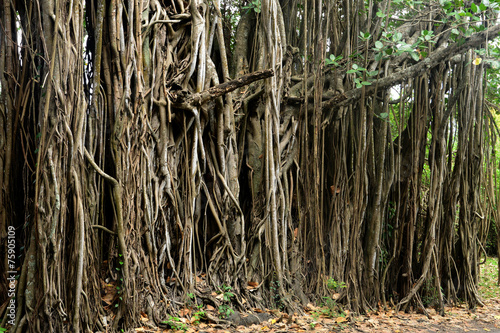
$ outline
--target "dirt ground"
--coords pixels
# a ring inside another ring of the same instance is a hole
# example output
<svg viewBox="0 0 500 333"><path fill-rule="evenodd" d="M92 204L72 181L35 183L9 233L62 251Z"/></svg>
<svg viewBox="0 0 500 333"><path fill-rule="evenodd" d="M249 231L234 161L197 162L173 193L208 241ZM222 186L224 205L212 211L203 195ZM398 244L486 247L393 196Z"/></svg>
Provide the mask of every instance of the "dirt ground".
<svg viewBox="0 0 500 333"><path fill-rule="evenodd" d="M240 318L231 322L222 322L216 323L210 320L195 324L190 323L187 318L181 318L179 323L183 330L177 330L169 328L140 327L135 329L136 332L152 332L157 333L174 332L178 333L183 332L215 333L236 332L240 333L253 332L280 333L291 332L373 332L382 333L389 332L393 333L404 332L500 332L500 298L494 298L486 301L484 307L479 307L474 311L468 310L465 306L445 307L445 317L441 316L433 309L428 309L428 316L414 312L410 313L397 313L393 310L382 310L361 316L351 316L348 311L345 316L334 318L320 315L319 309L309 304L305 309L306 315L302 316L291 315L274 311L264 312L259 318L269 318L257 324L250 324L236 326L235 322L245 322L244 317L256 315L244 314L237 314ZM209 317L214 318L215 314L208 313Z"/></svg>

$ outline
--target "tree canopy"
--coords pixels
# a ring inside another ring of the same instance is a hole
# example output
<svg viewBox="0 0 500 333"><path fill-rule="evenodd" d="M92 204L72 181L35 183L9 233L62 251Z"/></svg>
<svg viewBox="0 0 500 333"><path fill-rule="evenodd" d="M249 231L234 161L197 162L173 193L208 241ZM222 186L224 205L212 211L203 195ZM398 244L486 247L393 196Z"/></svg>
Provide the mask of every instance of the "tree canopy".
<svg viewBox="0 0 500 333"><path fill-rule="evenodd" d="M427 0L254 0L243 2L227 0L38 0L32 1L0 0L0 210L0 278L6 281L9 271L16 271L15 316L10 317L6 306L0 308L3 327L12 327L12 332L119 331L139 322L141 310L157 323L180 308L190 294L216 307L222 303L210 292L232 287L234 308L279 307L293 312L300 304L328 294L329 283L344 284L338 300L355 313L367 311L378 303L404 310L410 305L424 309L428 293L436 293L436 306L443 312L443 304L465 301L471 308L482 304L476 288L489 230L500 226L496 141L498 130L493 113L499 112L499 1ZM7 245L11 230L15 230L15 261L10 259ZM0 284L0 304L9 304L8 286Z"/></svg>

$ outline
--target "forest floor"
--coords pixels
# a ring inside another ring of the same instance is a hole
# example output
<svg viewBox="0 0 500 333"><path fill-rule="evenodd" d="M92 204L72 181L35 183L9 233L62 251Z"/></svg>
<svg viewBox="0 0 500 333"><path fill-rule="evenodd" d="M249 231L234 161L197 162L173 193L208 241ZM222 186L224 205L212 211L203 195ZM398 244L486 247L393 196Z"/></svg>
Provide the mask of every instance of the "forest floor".
<svg viewBox="0 0 500 333"><path fill-rule="evenodd" d="M465 304L451 307L445 307L445 316L441 316L432 308L426 309L427 315L412 310L408 313L396 312L392 309L374 311L365 315L352 316L348 311L339 312L324 306L316 306L309 304L304 308L305 315L290 315L274 310L253 314L242 314L236 313L229 317L231 324L204 320L200 322L193 320L193 313L187 315L188 318L180 317L172 317L163 328L144 327L136 328L136 332L160 333L173 332L179 333L184 332L215 333L236 332L240 333L253 332L278 333L311 332L375 332L379 333L392 332L495 332L500 333L500 288L497 284L498 274L498 258L488 258L486 264L481 267L481 280L479 284L479 289L485 305L474 310L469 310ZM261 319L260 323L245 326L237 324L244 322L248 316L256 318L256 314ZM217 318L218 313L216 309L208 307L201 312L210 318ZM142 318L146 322L148 318Z"/></svg>

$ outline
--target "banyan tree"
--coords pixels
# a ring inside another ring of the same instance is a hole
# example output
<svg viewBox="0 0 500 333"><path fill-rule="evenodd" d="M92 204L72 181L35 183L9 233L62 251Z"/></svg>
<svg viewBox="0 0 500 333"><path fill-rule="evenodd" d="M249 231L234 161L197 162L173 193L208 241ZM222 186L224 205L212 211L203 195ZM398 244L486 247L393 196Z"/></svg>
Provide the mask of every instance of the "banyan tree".
<svg viewBox="0 0 500 333"><path fill-rule="evenodd" d="M254 0L248 3L228 0L2 0L0 8L0 304L1 326L16 332L83 332L128 329L139 323L142 312L155 324L179 310L190 297L217 307L222 302L211 293L230 287L233 293L232 307L244 311L260 307L275 307L294 312L303 304L329 294L328 280L344 285L337 301L358 314L380 304L400 309L423 308L430 293L441 312L444 305L464 300L471 308L482 304L477 285L486 238L491 226L499 223L495 144L498 131L493 118L498 107L489 96L488 76L498 70L499 1L397 0ZM11 230L15 230L15 260L11 260L8 243ZM7 279L15 271L15 297L10 300ZM6 306L14 302L15 316Z"/></svg>

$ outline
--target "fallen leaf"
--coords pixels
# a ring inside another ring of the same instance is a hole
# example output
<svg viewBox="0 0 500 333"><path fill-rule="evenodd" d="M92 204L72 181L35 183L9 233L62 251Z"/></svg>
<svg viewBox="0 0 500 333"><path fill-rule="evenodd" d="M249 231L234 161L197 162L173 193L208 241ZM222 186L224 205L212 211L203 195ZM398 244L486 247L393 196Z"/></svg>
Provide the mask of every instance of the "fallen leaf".
<svg viewBox="0 0 500 333"><path fill-rule="evenodd" d="M183 317L187 315L191 312L191 310L187 308L184 308L180 310L179 313L180 316Z"/></svg>
<svg viewBox="0 0 500 333"><path fill-rule="evenodd" d="M210 311L215 311L215 308L212 306L208 304L209 305L206 305L207 310Z"/></svg>
<svg viewBox="0 0 500 333"><path fill-rule="evenodd" d="M335 321L338 323L346 322L348 320L344 317L337 317Z"/></svg>
<svg viewBox="0 0 500 333"><path fill-rule="evenodd" d="M253 288L259 287L257 286L259 285L258 282L253 281L249 281L248 284L248 286L252 287Z"/></svg>
<svg viewBox="0 0 500 333"><path fill-rule="evenodd" d="M317 309L317 307L310 303L309 303L305 306L305 310L308 311L313 311Z"/></svg>

